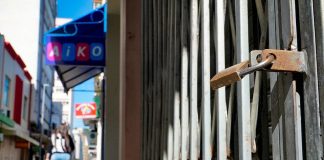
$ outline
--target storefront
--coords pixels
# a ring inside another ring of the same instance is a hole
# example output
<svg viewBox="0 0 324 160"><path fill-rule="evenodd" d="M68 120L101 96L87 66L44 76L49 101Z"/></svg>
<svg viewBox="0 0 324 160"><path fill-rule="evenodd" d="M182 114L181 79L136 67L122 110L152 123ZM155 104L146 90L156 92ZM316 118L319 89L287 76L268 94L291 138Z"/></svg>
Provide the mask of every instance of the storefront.
<svg viewBox="0 0 324 160"><path fill-rule="evenodd" d="M34 153L29 151L33 149L31 148L36 148L40 145L39 144L36 140L30 137L28 131L22 128L18 125L11 121L13 125L2 125L1 127L1 131L3 135L3 140L0 144L0 159L21 160L29 160L30 158L35 156L29 154L33 154ZM12 153L13 154L8 154L8 153Z"/></svg>

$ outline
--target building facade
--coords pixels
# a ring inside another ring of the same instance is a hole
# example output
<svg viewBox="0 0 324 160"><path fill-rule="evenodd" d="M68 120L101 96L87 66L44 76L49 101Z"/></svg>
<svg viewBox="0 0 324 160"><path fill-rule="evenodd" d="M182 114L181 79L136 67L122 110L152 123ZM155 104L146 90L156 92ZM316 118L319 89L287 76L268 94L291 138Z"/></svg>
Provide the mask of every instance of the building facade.
<svg viewBox="0 0 324 160"><path fill-rule="evenodd" d="M61 102L54 102L56 101L53 102L51 118L52 122L51 125L52 123L52 128L55 128L61 124L62 124L63 120L62 122L63 112L63 103Z"/></svg>
<svg viewBox="0 0 324 160"><path fill-rule="evenodd" d="M25 60L26 66L34 78L32 81L35 87L35 94L33 100L31 119L39 128L40 124L40 118L42 102L44 101L45 115L44 125L43 128L47 134L51 127L51 123L52 97L52 87L54 84L54 68L45 64L45 60L43 42L43 35L51 28L55 26L55 18L57 14L56 4L56 0L41 0L29 1L25 0L21 1L1 0L0 5L0 24L1 22L0 32L6 35L6 37L15 47L18 53L22 53L21 58ZM44 100L43 101L42 92L45 92ZM51 87L44 87L44 83Z"/></svg>
<svg viewBox="0 0 324 160"><path fill-rule="evenodd" d="M32 83L32 78L30 74L26 68L26 66L20 55L17 54L12 45L8 42L4 42L4 37L0 35L0 57L1 62L0 69L0 83L1 87L0 98L0 133L3 137L2 142L0 140L0 159L21 160L26 160L33 156L34 152L30 152L34 146L38 146L38 142L34 139L30 137L30 131L29 126L30 120L30 116L34 89Z"/></svg>
<svg viewBox="0 0 324 160"><path fill-rule="evenodd" d="M64 90L64 88L57 74L55 72L55 78L53 92L53 103L57 104L58 102L61 106L60 111L61 109L61 123L66 123L70 125L71 126L73 120L72 115L73 117L72 106L72 91L69 91L67 94ZM60 109L58 108L58 106L56 110Z"/></svg>

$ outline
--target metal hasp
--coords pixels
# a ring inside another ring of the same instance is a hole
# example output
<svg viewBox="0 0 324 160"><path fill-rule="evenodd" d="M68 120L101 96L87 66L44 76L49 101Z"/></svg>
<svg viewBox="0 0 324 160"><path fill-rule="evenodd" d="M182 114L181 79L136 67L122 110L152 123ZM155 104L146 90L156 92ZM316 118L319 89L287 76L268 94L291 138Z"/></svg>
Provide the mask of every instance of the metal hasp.
<svg viewBox="0 0 324 160"><path fill-rule="evenodd" d="M251 51L251 66L256 65L260 62L260 58L258 61L257 58L261 56L261 61L265 60L269 54L271 54L275 56L275 60L269 68L268 67L264 68L264 70L274 72L299 72L304 73L306 70L305 57L305 53L303 52L294 51L282 50L270 49L267 49L263 50L257 50Z"/></svg>
<svg viewBox="0 0 324 160"><path fill-rule="evenodd" d="M242 79L246 75L259 70L269 71L276 72L305 72L306 68L304 54L303 52L290 51L282 50L267 49L265 50L257 50L251 51L251 67L248 67L250 61L245 61L230 67L216 74L211 80L211 86L213 90L215 90L221 87L229 85L238 81Z"/></svg>

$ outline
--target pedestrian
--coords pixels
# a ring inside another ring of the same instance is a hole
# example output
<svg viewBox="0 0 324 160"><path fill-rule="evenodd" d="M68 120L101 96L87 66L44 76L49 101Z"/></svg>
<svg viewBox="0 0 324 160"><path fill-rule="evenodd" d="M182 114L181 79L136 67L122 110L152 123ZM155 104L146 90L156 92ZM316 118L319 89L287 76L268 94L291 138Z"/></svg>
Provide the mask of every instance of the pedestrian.
<svg viewBox="0 0 324 160"><path fill-rule="evenodd" d="M48 148L46 156L46 160L70 160L71 158L71 153L73 152L74 148L74 143L72 138L68 133L68 128L66 124L63 124L54 130L54 131L51 136L51 143Z"/></svg>

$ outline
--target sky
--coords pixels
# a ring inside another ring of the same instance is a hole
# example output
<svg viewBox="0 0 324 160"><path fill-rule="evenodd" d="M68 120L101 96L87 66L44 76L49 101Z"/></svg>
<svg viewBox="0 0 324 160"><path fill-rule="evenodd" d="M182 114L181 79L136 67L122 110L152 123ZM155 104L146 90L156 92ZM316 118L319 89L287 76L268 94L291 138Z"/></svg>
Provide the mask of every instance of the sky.
<svg viewBox="0 0 324 160"><path fill-rule="evenodd" d="M63 18L70 18L74 19L84 15L88 13L92 10L92 0L57 0L58 16L58 17Z"/></svg>
<svg viewBox="0 0 324 160"><path fill-rule="evenodd" d="M57 0L57 4L58 16L60 18L70 18L75 19L85 15L93 10L92 7L92 0ZM94 92L80 92L80 90L88 90L93 91L94 89L94 81L95 80L91 79L87 81L86 81L72 89L77 91L73 93L73 106L77 103L89 102L93 102ZM75 128L84 127L83 121L80 119L74 117L72 127Z"/></svg>

